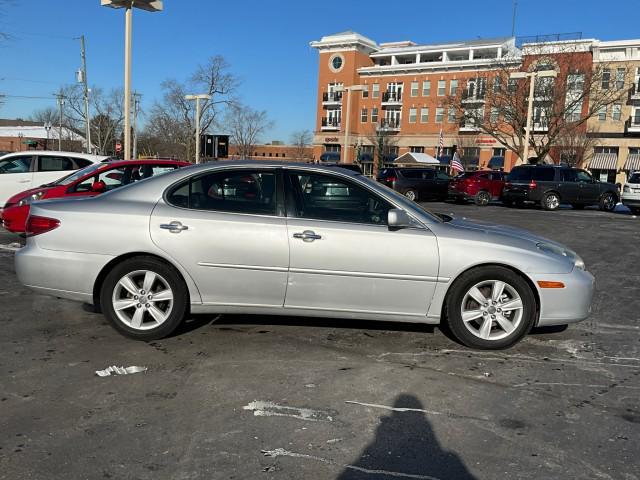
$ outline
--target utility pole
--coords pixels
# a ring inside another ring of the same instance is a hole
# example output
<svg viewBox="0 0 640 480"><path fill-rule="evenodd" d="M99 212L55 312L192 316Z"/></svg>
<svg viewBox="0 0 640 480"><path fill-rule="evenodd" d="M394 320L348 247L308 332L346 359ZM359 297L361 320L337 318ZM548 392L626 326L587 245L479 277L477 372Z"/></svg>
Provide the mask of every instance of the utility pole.
<svg viewBox="0 0 640 480"><path fill-rule="evenodd" d="M60 92L56 95L57 101L59 108L59 132L58 151L62 151L62 137L63 115L63 109L65 102L66 97L63 94L61 89Z"/></svg>
<svg viewBox="0 0 640 480"><path fill-rule="evenodd" d="M87 76L86 60L85 39L84 34L80 38L81 51L82 65L81 69L78 73L77 78L78 82L83 84L83 91L85 115L85 129L86 153L92 153L90 123L89 100L89 92Z"/></svg>
<svg viewBox="0 0 640 480"><path fill-rule="evenodd" d="M141 97L142 95L134 91L132 95L133 97L133 104L134 102L133 109L133 153L132 158L133 160L137 159L137 142L138 138L137 125L137 117L139 112L140 104Z"/></svg>
<svg viewBox="0 0 640 480"><path fill-rule="evenodd" d="M516 18L517 4L517 0L513 0L513 5L512 24L512 29L511 36L514 37L515 37L515 26Z"/></svg>
<svg viewBox="0 0 640 480"><path fill-rule="evenodd" d="M200 121L201 113L200 100L208 100L212 97L207 94L200 94L196 95L186 95L184 98L187 100L195 100L196 104L195 125L195 162L196 164L200 163Z"/></svg>

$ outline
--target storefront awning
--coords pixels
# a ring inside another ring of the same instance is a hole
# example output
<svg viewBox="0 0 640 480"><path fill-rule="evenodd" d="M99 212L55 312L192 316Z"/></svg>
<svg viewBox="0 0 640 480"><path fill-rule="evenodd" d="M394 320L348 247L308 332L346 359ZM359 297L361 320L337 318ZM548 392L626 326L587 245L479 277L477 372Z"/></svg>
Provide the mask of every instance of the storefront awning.
<svg viewBox="0 0 640 480"><path fill-rule="evenodd" d="M617 153L595 153L589 165L589 169L612 170L617 170Z"/></svg>
<svg viewBox="0 0 640 480"><path fill-rule="evenodd" d="M400 156L395 159L394 163L398 164L417 165L423 166L428 165L440 165L439 161L433 157L427 154L423 153L411 152L407 152Z"/></svg>
<svg viewBox="0 0 640 480"><path fill-rule="evenodd" d="M488 166L491 169L497 169L504 168L504 157L496 156L495 156L490 159Z"/></svg>
<svg viewBox="0 0 640 480"><path fill-rule="evenodd" d="M623 170L628 171L640 171L640 154L630 154L627 159L624 166Z"/></svg>

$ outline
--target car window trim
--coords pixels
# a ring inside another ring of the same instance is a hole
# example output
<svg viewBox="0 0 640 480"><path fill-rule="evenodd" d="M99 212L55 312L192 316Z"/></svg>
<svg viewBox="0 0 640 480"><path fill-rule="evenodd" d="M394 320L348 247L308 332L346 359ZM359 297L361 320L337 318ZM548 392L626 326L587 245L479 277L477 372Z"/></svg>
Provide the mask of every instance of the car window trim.
<svg viewBox="0 0 640 480"><path fill-rule="evenodd" d="M182 178L168 186L164 191L162 195L162 199L167 206L181 210L203 212L211 212L221 214L238 215L259 217L266 218L287 218L283 213L284 207L279 213L278 204L283 201L280 198L280 191L278 187L278 183L280 179L278 174L278 170L282 170L282 167L269 166L253 168L247 167L230 166L228 167L211 169ZM169 193L179 186L183 185L187 181L191 182L196 178L207 175L221 173L234 170L239 171L245 171L249 170L256 171L266 171L273 172L275 176L276 186L276 203L275 214L261 214L225 211L226 210L200 209L178 206L169 202L167 198Z"/></svg>
<svg viewBox="0 0 640 480"><path fill-rule="evenodd" d="M410 212L398 205L385 196L382 196L367 185L359 183L355 185L365 190L370 194L384 201L395 209L399 209L404 211L414 220L419 223L418 225L410 226L403 229L425 230L429 230L424 221L417 218ZM346 225L367 226L379 227L389 231L388 224L380 225L371 223L353 222L302 217L296 216L288 216L289 211L285 211L287 219L310 221L315 221L329 223L334 223ZM286 194L288 194L291 187L290 183L293 174L297 172L304 172L308 170L285 167L284 174L290 181L285 182ZM335 177L334 172L327 172L323 170L314 170L310 169L308 172ZM345 181L353 183L352 177L336 172L337 176L340 180L344 179Z"/></svg>

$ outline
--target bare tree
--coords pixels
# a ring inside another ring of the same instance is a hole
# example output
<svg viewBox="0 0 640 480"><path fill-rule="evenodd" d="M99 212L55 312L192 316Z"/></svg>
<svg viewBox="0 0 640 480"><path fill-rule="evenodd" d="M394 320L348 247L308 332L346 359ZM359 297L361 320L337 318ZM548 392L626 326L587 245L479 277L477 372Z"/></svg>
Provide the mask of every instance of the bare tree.
<svg viewBox="0 0 640 480"><path fill-rule="evenodd" d="M376 177L379 171L384 168L384 165L387 161L390 155L397 150L397 144L398 142L396 133L384 127L374 124L366 134L366 138L370 145L374 145L374 151L373 176Z"/></svg>
<svg viewBox="0 0 640 480"><path fill-rule="evenodd" d="M259 111L243 105L238 104L229 108L225 117L225 127L230 133L231 140L236 146L239 155L241 159L247 159L251 157L258 142L261 136L265 131L273 126L273 122L269 120L266 111Z"/></svg>
<svg viewBox="0 0 640 480"><path fill-rule="evenodd" d="M468 78L455 94L448 97L446 105L453 110L461 128L489 135L523 159L528 110L529 79L514 80L510 78L510 74L521 68L526 71L555 70L558 78L536 78L534 92L534 109L529 147L531 152L539 158L545 158L567 132L586 131L586 123L603 108L614 103L622 103L628 93L626 87L621 87L612 76L615 69L604 63L593 63L590 52L583 51L577 43L561 44L542 44L525 46L523 59L510 54L496 61L494 70L480 77Z"/></svg>
<svg viewBox="0 0 640 480"><path fill-rule="evenodd" d="M561 163L565 163L571 166L584 168L587 164L593 155L594 147L598 143L596 135L598 129L588 126L586 131L582 129L567 129L558 136L556 149L557 149Z"/></svg>
<svg viewBox="0 0 640 480"><path fill-rule="evenodd" d="M40 110L35 111L29 118L31 121L38 122L45 124L49 123L53 125L56 125L59 119L59 115L57 109L53 107L47 107Z"/></svg>
<svg viewBox="0 0 640 480"><path fill-rule="evenodd" d="M155 138L162 141L157 145L157 150L161 150L164 155L177 155L186 158L192 158L195 144L195 107L194 102L185 100L185 95L206 93L211 96L210 100L201 102L200 134L207 132L216 122L223 109L236 104L235 93L240 80L229 72L229 65L223 57L215 56L210 58L206 64L198 66L195 71L186 82L180 82L174 79L168 79L162 83L163 97L161 101L154 104L149 112L145 135L148 139Z"/></svg>
<svg viewBox="0 0 640 480"><path fill-rule="evenodd" d="M312 133L308 130L300 130L292 133L290 139L290 143L294 148L293 152L295 160L302 161L308 161L310 158L309 152L309 148L312 142L313 138Z"/></svg>

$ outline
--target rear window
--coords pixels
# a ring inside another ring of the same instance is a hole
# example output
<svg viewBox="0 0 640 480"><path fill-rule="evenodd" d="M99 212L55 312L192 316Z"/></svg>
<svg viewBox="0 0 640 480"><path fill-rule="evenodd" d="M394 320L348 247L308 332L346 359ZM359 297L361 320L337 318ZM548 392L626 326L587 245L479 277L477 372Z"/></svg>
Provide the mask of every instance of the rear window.
<svg viewBox="0 0 640 480"><path fill-rule="evenodd" d="M508 174L508 180L512 182L530 182L531 180L540 181L553 181L555 176L555 168L523 167L516 167Z"/></svg>
<svg viewBox="0 0 640 480"><path fill-rule="evenodd" d="M628 183L631 183L636 184L640 183L640 172L636 172L638 173L633 173L630 177L628 181Z"/></svg>
<svg viewBox="0 0 640 480"><path fill-rule="evenodd" d="M532 168L528 167L523 168L515 167L508 175L509 181L514 182L529 182L532 178Z"/></svg>
<svg viewBox="0 0 640 480"><path fill-rule="evenodd" d="M401 172L403 177L407 178L418 179L430 179L434 178L434 170L426 169L402 169Z"/></svg>
<svg viewBox="0 0 640 480"><path fill-rule="evenodd" d="M383 169L379 172L378 177L379 178L386 178L390 176L394 176L395 174L393 169L386 168L388 169Z"/></svg>
<svg viewBox="0 0 640 480"><path fill-rule="evenodd" d="M39 156L38 161L38 172L52 172L73 170L75 169L73 161L69 157L49 156Z"/></svg>

